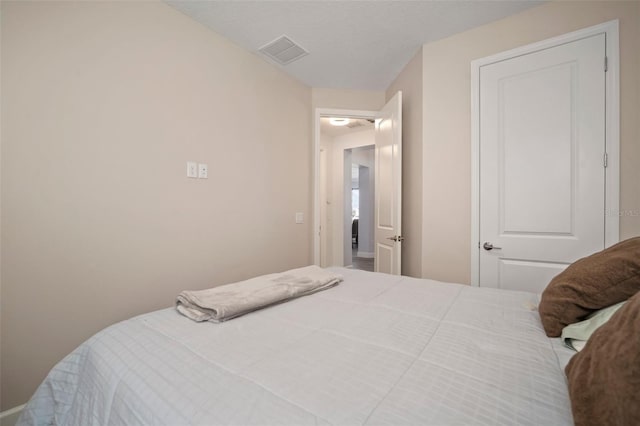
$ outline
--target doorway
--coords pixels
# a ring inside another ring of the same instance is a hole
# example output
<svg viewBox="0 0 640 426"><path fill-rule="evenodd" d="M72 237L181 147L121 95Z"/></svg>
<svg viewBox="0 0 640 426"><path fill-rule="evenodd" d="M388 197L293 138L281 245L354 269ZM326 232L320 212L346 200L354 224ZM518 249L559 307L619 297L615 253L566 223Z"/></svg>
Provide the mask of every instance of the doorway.
<svg viewBox="0 0 640 426"><path fill-rule="evenodd" d="M325 185L323 192L321 181L321 170L331 170L331 174L337 176L339 186L344 188L343 176L350 174L351 167L345 168L343 150L371 144L375 144L374 199L374 271L396 275L401 275L402 242L405 238L401 235L402 224L402 91L397 91L379 111L363 111L324 109L316 108L314 115L313 188L313 260L315 264L326 266L344 266L344 235L351 233L342 219L344 212L345 197L335 197L336 192L330 194L329 185ZM332 118L336 118L345 126L353 120L362 119L374 125L372 142L344 144L338 148L333 144L324 143L320 129L323 121ZM342 164L342 167L332 167L332 164ZM322 215L323 210L334 213ZM327 152L331 147L333 154ZM348 187L343 193L349 192Z"/></svg>
<svg viewBox="0 0 640 426"><path fill-rule="evenodd" d="M374 232L373 228L375 183L375 139L374 118L365 117L324 116L320 117L320 137L318 185L319 191L319 220L320 266L343 266L372 271L374 261L373 238Z"/></svg>

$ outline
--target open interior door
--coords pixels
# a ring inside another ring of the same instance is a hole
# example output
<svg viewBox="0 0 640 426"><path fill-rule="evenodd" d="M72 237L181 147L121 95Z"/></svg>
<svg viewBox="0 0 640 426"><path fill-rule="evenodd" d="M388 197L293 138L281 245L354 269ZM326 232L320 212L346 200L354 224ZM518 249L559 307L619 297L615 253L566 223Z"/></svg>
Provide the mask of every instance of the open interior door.
<svg viewBox="0 0 640 426"><path fill-rule="evenodd" d="M401 275L401 243L403 239L401 235L401 207L402 173L402 94L399 90L381 110L376 120L375 127L375 251L374 271L397 275Z"/></svg>

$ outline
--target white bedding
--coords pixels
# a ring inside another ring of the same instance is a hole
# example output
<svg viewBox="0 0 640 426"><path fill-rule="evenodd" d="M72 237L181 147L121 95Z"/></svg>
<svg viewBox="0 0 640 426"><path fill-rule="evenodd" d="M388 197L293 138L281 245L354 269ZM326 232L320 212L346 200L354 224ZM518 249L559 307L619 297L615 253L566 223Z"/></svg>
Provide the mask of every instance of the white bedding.
<svg viewBox="0 0 640 426"><path fill-rule="evenodd" d="M143 315L109 327L88 340L55 367L27 405L19 424L130 425L232 424L237 425L515 425L573 425L563 368L572 353L555 339L546 338L537 312L538 294L479 288L331 267L345 277L342 285L219 324L193 322L171 308Z"/></svg>

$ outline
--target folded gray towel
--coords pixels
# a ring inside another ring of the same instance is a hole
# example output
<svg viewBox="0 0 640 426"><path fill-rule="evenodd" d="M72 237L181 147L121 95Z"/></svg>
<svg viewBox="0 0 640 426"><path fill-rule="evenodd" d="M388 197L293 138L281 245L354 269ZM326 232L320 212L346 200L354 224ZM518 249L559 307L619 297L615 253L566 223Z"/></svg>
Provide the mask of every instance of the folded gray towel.
<svg viewBox="0 0 640 426"><path fill-rule="evenodd" d="M270 274L235 283L198 291L183 291L177 296L176 309L182 314L195 321L203 321L222 322L268 306L327 289L338 284L342 281L342 276L328 272L317 266L313 265L276 274Z"/></svg>

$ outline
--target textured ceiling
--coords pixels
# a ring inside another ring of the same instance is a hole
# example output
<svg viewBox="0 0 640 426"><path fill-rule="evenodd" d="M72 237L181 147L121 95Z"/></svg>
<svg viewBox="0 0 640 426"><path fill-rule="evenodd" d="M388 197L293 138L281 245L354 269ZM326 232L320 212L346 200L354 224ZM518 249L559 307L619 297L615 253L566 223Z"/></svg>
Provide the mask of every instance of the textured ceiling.
<svg viewBox="0 0 640 426"><path fill-rule="evenodd" d="M310 87L384 91L422 45L513 14L542 3L538 1L507 0L503 1L414 0L380 1L376 0L360 1L335 0L313 1L260 1L164 0L170 5L241 46L270 61L257 50L282 35L286 35L309 52L306 56L281 68Z"/></svg>

